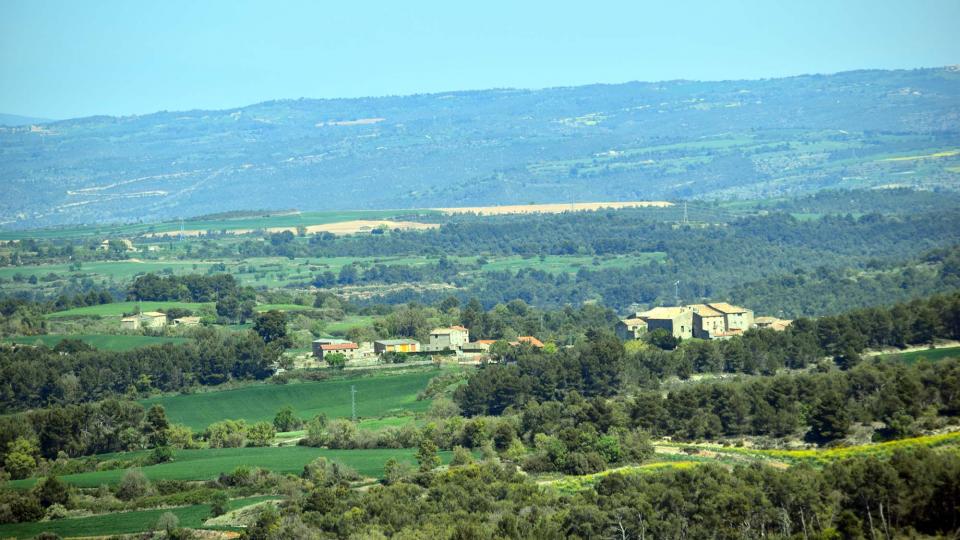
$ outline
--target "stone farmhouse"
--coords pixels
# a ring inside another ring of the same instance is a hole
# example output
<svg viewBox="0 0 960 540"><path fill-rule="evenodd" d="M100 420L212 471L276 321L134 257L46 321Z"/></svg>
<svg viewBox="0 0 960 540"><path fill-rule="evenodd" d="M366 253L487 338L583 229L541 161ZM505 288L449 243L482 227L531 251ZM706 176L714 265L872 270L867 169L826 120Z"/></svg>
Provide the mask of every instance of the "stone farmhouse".
<svg viewBox="0 0 960 540"><path fill-rule="evenodd" d="M633 316L619 321L616 327L616 334L623 339L637 339L647 332L660 329L670 332L674 337L682 339L696 338L705 339L722 339L741 334L754 326L754 315L752 310L722 302L666 307L657 307L647 311L637 313Z"/></svg>
<svg viewBox="0 0 960 540"><path fill-rule="evenodd" d="M371 354L372 352L369 345L365 348L351 341L336 339L319 339L312 342L312 346L313 356L319 360L323 360L326 354L335 353L339 353L344 355L349 360L357 359Z"/></svg>
<svg viewBox="0 0 960 540"><path fill-rule="evenodd" d="M167 326L167 317L165 313L152 311L121 318L121 329L160 328Z"/></svg>
<svg viewBox="0 0 960 540"><path fill-rule="evenodd" d="M429 338L429 342L425 350L430 351L457 350L461 349L465 344L469 343L469 330L461 326L452 326L447 328L437 328L431 331Z"/></svg>

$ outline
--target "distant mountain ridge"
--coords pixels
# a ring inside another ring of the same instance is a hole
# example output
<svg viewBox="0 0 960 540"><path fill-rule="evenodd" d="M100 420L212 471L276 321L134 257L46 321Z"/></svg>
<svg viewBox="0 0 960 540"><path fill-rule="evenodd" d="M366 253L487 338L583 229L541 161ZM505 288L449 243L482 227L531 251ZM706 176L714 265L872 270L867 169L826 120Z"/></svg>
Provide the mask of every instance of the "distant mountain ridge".
<svg viewBox="0 0 960 540"><path fill-rule="evenodd" d="M160 112L141 116L80 118L30 126L0 127L0 227L17 228L75 223L163 219L257 208L297 208L301 210L412 208L587 201L765 197L814 192L824 188L895 187L956 190L960 184L960 72L952 68L895 71L863 71L750 81L630 83L531 90L507 89L354 99L272 101L224 111Z"/></svg>
<svg viewBox="0 0 960 540"><path fill-rule="evenodd" d="M54 121L46 118L33 117L11 114L0 113L0 126L19 126L43 123Z"/></svg>

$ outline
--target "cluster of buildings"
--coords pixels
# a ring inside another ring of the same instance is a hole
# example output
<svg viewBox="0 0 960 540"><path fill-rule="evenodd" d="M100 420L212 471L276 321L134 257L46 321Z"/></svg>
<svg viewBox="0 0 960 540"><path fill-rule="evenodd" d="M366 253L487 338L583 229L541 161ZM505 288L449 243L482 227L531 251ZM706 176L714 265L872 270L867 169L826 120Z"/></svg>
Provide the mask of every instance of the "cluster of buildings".
<svg viewBox="0 0 960 540"><path fill-rule="evenodd" d="M393 339L377 340L370 343L355 343L350 341L337 339L319 339L312 342L313 356L320 361L327 353L342 353L348 360L371 359L387 353L440 353L453 354L464 360L479 360L488 355L490 347L497 340L479 340L471 342L468 329L460 325L434 329L430 332L428 343L424 344L412 339ZM510 344L516 346L527 344L540 349L545 345L538 339L532 336L520 336Z"/></svg>
<svg viewBox="0 0 960 540"><path fill-rule="evenodd" d="M784 330L793 321L777 319L773 317L755 317L752 310L724 302L702 304L692 304L683 306L659 307L644 311L619 321L616 327L616 334L624 340L638 339L648 332L660 329L665 330L675 337L681 339L697 338L702 339L724 339L741 334L752 328L771 328L777 330Z"/></svg>
<svg viewBox="0 0 960 540"><path fill-rule="evenodd" d="M171 322L165 313L153 311L148 311L122 318L120 323L121 329L130 330L137 330L142 328L149 329L153 329L162 328L170 324L174 326L196 326L200 324L200 317L196 316L187 316L173 319Z"/></svg>

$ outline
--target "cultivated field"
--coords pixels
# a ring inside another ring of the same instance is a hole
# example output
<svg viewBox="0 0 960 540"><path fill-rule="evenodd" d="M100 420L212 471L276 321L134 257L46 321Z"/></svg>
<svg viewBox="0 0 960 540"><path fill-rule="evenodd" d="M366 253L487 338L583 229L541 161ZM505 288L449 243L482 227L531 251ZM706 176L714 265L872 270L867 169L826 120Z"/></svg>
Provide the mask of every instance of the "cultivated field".
<svg viewBox="0 0 960 540"><path fill-rule="evenodd" d="M229 473L239 466L258 467L281 473L299 474L305 465L320 456L348 465L364 477L381 478L384 463L391 458L414 465L416 449L333 450L303 446L283 446L279 447L257 447L214 449L176 450L173 461L140 468L150 481L167 480L196 481L214 479L221 473ZM126 469L114 469L65 475L58 478L78 487L96 487L103 484L112 485L120 481ZM147 450L99 456L102 460L117 459L128 460L146 456ZM12 487L26 488L37 483L37 477L9 482ZM447 462L452 452L440 452L441 459Z"/></svg>
<svg viewBox="0 0 960 540"><path fill-rule="evenodd" d="M408 218L412 216L438 216L441 212L425 209L407 209L405 210L366 210L344 211L290 212L265 215L230 218L200 219L183 220L184 230L214 231L255 230L275 228L295 228L299 226L320 225L359 220L382 220ZM136 236L167 232L179 232L181 224L178 220L159 223L140 223L94 226L84 226L24 231L0 231L0 240L12 240L24 238L66 238L91 237Z"/></svg>
<svg viewBox="0 0 960 540"><path fill-rule="evenodd" d="M144 312L150 311L165 310L172 308L183 308L195 312L202 309L213 309L213 303L196 303L165 301L144 301L142 302L122 302L83 307L51 313L44 317L51 318L57 318L86 316L119 317L126 313L131 313L138 307Z"/></svg>
<svg viewBox="0 0 960 540"><path fill-rule="evenodd" d="M239 389L154 398L141 402L147 407L156 404L164 405L170 421L187 425L196 430L202 430L212 423L226 419L243 419L249 422L271 421L278 410L287 405L292 406L300 418L309 419L322 412L329 418L349 418L351 414L351 385L356 387L357 416L372 418L396 415L401 412L427 410L430 401L417 401L416 396L438 372L432 369L389 375L373 375L316 382L294 383L282 385L265 383L247 386Z"/></svg>
<svg viewBox="0 0 960 540"><path fill-rule="evenodd" d="M52 348L64 339L74 339L82 341L100 350L125 351L132 350L140 347L170 343L178 344L188 342L189 338L169 337L161 337L134 335L81 334L73 335L62 335L48 334L50 335L25 336L9 338L11 342L29 345L40 343Z"/></svg>
<svg viewBox="0 0 960 540"><path fill-rule="evenodd" d="M914 363L921 359L925 359L931 361L936 361L948 358L955 358L960 357L960 347L946 347L942 348L918 350L901 353L884 354L885 357L896 359L906 363Z"/></svg>
<svg viewBox="0 0 960 540"><path fill-rule="evenodd" d="M438 223L426 223L406 221L368 220L351 220L333 223L306 225L302 225L307 234L313 234L326 232L338 235L344 235L370 232L375 229L385 227L389 229L412 230L426 230L440 227ZM149 233L143 235L148 238L163 237L192 236L201 236L208 233L207 229L186 229L182 231L173 231ZM264 230L270 233L276 233L288 231L295 234L299 231L296 227L271 227ZM239 235L253 233L257 229L238 229L225 229L226 233Z"/></svg>
<svg viewBox="0 0 960 540"><path fill-rule="evenodd" d="M51 521L0 525L0 538L31 538L43 532L52 532L64 537L86 537L129 534L153 530L162 514L170 512L178 517L180 526L190 528L200 528L211 513L211 507L206 504L106 514L80 518L71 518ZM231 500L229 506L231 510L254 504L266 500L280 498L276 496L258 496Z"/></svg>

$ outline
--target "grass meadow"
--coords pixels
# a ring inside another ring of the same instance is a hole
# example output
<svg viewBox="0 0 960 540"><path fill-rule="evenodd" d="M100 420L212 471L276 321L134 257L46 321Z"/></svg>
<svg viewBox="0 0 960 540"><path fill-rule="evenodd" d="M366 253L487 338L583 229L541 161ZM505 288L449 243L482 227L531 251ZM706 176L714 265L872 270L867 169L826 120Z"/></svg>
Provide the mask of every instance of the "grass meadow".
<svg viewBox="0 0 960 540"><path fill-rule="evenodd" d="M188 342L189 338L171 337L162 337L130 335L85 334L69 335L60 335L51 334L47 335L13 337L8 340L16 343L30 345L41 343L51 348L55 346L64 339L76 339L84 342L100 350L121 351L127 351L146 346L168 343L178 344Z"/></svg>
<svg viewBox="0 0 960 540"><path fill-rule="evenodd" d="M960 357L960 347L946 347L942 348L912 351L903 353L895 353L884 355L885 357L895 359L905 363L911 364L923 359L930 361L936 361L948 358L953 358Z"/></svg>
<svg viewBox="0 0 960 540"><path fill-rule="evenodd" d="M322 457L342 463L354 469L362 476L376 478L382 477L384 463L391 458L414 465L416 449L390 449L334 450L301 446L282 446L278 447L258 447L211 449L176 450L173 461L144 467L140 469L151 481L170 480L199 481L213 479L222 473L230 473L239 466L258 467L283 474L299 474L305 465L317 458ZM93 487L118 484L127 469L114 469L59 476L62 480L78 487ZM37 477L8 482L10 486L16 488L29 488L37 482ZM111 454L105 457L120 459L132 459L146 455L145 451ZM447 463L452 452L440 452L441 459Z"/></svg>
<svg viewBox="0 0 960 540"><path fill-rule="evenodd" d="M211 507L207 504L114 513L78 518L71 518L51 521L0 525L0 538L31 538L43 532L52 532L64 537L87 537L138 533L153 530L162 514L170 512L177 516L181 527L194 528L201 528L204 521L210 517ZM277 499L277 496L259 496L240 499L231 500L228 507L232 510L270 499Z"/></svg>
<svg viewBox="0 0 960 540"><path fill-rule="evenodd" d="M357 416L369 418L393 416L400 412L427 410L430 401L417 401L416 396L438 372L434 370L423 370L389 375L380 374L315 382L280 384L262 383L236 389L153 398L140 402L146 407L156 404L162 405L171 421L189 426L195 430L204 430L209 424L226 419L243 419L249 422L271 421L278 410L287 405L292 406L299 418L308 419L323 412L329 418L349 418L351 414L351 385L356 387Z"/></svg>
<svg viewBox="0 0 960 540"><path fill-rule="evenodd" d="M50 313L44 317L49 318L57 318L89 316L112 317L119 317L126 313L134 312L139 307L142 312L164 310L172 308L178 308L187 309L195 313L200 310L213 310L214 303L199 303L168 301L144 301L142 302L122 302L83 307Z"/></svg>

